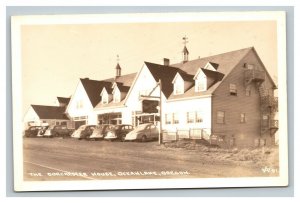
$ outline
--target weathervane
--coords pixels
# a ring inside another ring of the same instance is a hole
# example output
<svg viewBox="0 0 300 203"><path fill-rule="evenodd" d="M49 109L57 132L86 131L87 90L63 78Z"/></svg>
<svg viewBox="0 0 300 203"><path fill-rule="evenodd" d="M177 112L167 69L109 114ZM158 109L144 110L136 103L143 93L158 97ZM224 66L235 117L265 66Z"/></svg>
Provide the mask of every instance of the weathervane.
<svg viewBox="0 0 300 203"><path fill-rule="evenodd" d="M183 43L186 47L186 44L189 42L187 40L189 39L185 36L182 38L184 41Z"/></svg>
<svg viewBox="0 0 300 203"><path fill-rule="evenodd" d="M117 57L117 63L119 63L120 59L118 54Z"/></svg>

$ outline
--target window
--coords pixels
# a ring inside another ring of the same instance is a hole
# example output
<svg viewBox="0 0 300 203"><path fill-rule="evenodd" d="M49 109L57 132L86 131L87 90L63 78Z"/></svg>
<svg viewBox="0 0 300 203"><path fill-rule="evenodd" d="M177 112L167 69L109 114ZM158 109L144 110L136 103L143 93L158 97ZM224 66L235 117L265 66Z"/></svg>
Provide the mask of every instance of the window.
<svg viewBox="0 0 300 203"><path fill-rule="evenodd" d="M196 112L196 123L200 123L203 122L203 119L201 115L201 112Z"/></svg>
<svg viewBox="0 0 300 203"><path fill-rule="evenodd" d="M187 115L187 123L194 123L195 119L195 113L193 112L188 112Z"/></svg>
<svg viewBox="0 0 300 203"><path fill-rule="evenodd" d="M241 123L245 123L246 121L246 114L245 113L241 113L240 116L240 121Z"/></svg>
<svg viewBox="0 0 300 203"><path fill-rule="evenodd" d="M246 96L250 96L251 94L251 87L247 87L246 90Z"/></svg>
<svg viewBox="0 0 300 203"><path fill-rule="evenodd" d="M68 122L65 121L61 122L61 125L67 125L67 123Z"/></svg>
<svg viewBox="0 0 300 203"><path fill-rule="evenodd" d="M203 119L201 115L201 112L188 112L187 115L187 123L199 123L203 122Z"/></svg>
<svg viewBox="0 0 300 203"><path fill-rule="evenodd" d="M183 94L184 92L184 87L183 82L177 81L174 83L174 95Z"/></svg>
<svg viewBox="0 0 300 203"><path fill-rule="evenodd" d="M235 84L230 84L229 89L230 87L230 95L235 95L236 97L237 93L237 88Z"/></svg>
<svg viewBox="0 0 300 203"><path fill-rule="evenodd" d="M224 124L225 122L225 112L223 111L217 111L217 123L220 124Z"/></svg>
<svg viewBox="0 0 300 203"><path fill-rule="evenodd" d="M255 69L255 65L254 64L250 64L246 63L245 62L244 67L250 70Z"/></svg>
<svg viewBox="0 0 300 203"><path fill-rule="evenodd" d="M195 91L198 92L202 91L206 91L206 78L204 77L202 77L198 79L195 81Z"/></svg>
<svg viewBox="0 0 300 203"><path fill-rule="evenodd" d="M59 125L61 123L57 122L56 121L56 125Z"/></svg>
<svg viewBox="0 0 300 203"><path fill-rule="evenodd" d="M165 124L171 124L172 122L172 114L165 114Z"/></svg>
<svg viewBox="0 0 300 203"><path fill-rule="evenodd" d="M173 113L173 124L178 124L179 122L179 118L178 113Z"/></svg>

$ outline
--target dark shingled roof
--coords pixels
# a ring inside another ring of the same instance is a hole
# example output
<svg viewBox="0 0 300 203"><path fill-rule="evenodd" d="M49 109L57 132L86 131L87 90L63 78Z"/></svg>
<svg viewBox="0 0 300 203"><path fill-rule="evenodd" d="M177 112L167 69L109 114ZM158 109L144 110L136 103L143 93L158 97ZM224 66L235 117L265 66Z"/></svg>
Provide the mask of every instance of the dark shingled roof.
<svg viewBox="0 0 300 203"><path fill-rule="evenodd" d="M158 83L159 79L161 79L162 83L162 91L167 98L170 96L173 91L173 86L172 82L177 72L184 74L185 74L184 72L179 69L175 67L161 65L148 62L145 62L146 65L154 78Z"/></svg>
<svg viewBox="0 0 300 203"><path fill-rule="evenodd" d="M103 81L111 82L111 86L114 82L121 83L125 86L131 86L132 83L137 73L132 73L130 74L122 75L116 78L112 78L106 79Z"/></svg>
<svg viewBox="0 0 300 203"><path fill-rule="evenodd" d="M219 65L218 68L218 72L222 73L226 76L240 61L251 49L255 49L252 47L249 48L247 48L216 55L188 61L184 63L172 64L171 66L180 68L180 69L184 71L188 74L195 75L199 68L204 68L209 61L212 65L214 63Z"/></svg>
<svg viewBox="0 0 300 203"><path fill-rule="evenodd" d="M211 78L213 78L217 80L218 81L222 80L224 76L224 74L219 72L206 69L202 68L201 69L204 73L205 75Z"/></svg>
<svg viewBox="0 0 300 203"><path fill-rule="evenodd" d="M111 87L112 84L110 82L104 81L91 80L86 78L83 79L80 79L81 82L94 108L97 105L101 99L100 94L104 86L105 87L106 87L108 91L108 88L112 88Z"/></svg>
<svg viewBox="0 0 300 203"><path fill-rule="evenodd" d="M120 92L127 93L128 93L128 92L130 88L129 86L118 86L118 87L120 91Z"/></svg>
<svg viewBox="0 0 300 203"><path fill-rule="evenodd" d="M58 119L69 120L67 116L64 114L65 110L65 107L52 106L36 105L31 105L35 112L36 112L40 119Z"/></svg>
<svg viewBox="0 0 300 203"><path fill-rule="evenodd" d="M69 98L63 97L57 97L59 103L68 105L68 104L70 100L70 96Z"/></svg>
<svg viewBox="0 0 300 203"><path fill-rule="evenodd" d="M187 98L196 96L207 95L211 94L221 83L220 81L226 77L237 64L248 54L250 50L255 50L251 47L243 49L212 56L207 57L194 60L188 61L184 63L173 64L170 66L166 66L145 62L146 65L149 69L155 80L158 81L160 78L162 81L162 90L164 94L168 99ZM172 82L177 72L182 76L185 81L193 81L191 77L195 75L200 68L203 70L204 74L211 78L216 80L208 90L204 92L196 93L194 89L194 85L187 90L184 94L178 95L173 95L173 86ZM218 70L216 71L209 70L204 68L208 62L209 63Z"/></svg>

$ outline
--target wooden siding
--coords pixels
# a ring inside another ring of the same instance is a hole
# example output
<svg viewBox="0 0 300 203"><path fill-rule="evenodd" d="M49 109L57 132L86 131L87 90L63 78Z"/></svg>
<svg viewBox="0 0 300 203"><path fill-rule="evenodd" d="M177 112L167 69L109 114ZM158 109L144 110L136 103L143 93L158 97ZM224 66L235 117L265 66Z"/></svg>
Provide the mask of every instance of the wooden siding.
<svg viewBox="0 0 300 203"><path fill-rule="evenodd" d="M246 89L244 79L245 63L254 64L261 70L264 70L263 66L253 51L250 51L223 81L221 85L216 90L212 98L212 134L224 136L227 146L231 146L234 142L236 147L245 147L254 146L256 140L261 138L261 126L260 97L258 89L255 83L249 84L251 88L251 92L250 96L246 96ZM225 124L217 124L217 111L225 111ZM232 83L237 85L237 96L230 95L229 90L229 85ZM265 88L272 88L272 84L269 78L267 76L264 84ZM245 113L246 117L246 123L241 123L240 119L241 113Z"/></svg>

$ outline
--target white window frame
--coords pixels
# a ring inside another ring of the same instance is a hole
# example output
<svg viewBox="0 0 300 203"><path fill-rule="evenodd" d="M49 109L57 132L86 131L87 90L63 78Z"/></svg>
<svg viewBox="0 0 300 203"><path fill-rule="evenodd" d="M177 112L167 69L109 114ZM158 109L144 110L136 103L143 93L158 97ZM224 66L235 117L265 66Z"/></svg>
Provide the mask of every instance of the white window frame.
<svg viewBox="0 0 300 203"><path fill-rule="evenodd" d="M206 91L207 89L206 77L201 77L195 80L195 92L199 92Z"/></svg>
<svg viewBox="0 0 300 203"><path fill-rule="evenodd" d="M174 90L174 95L179 95L184 93L184 82L182 81L180 81L177 79L173 86Z"/></svg>

